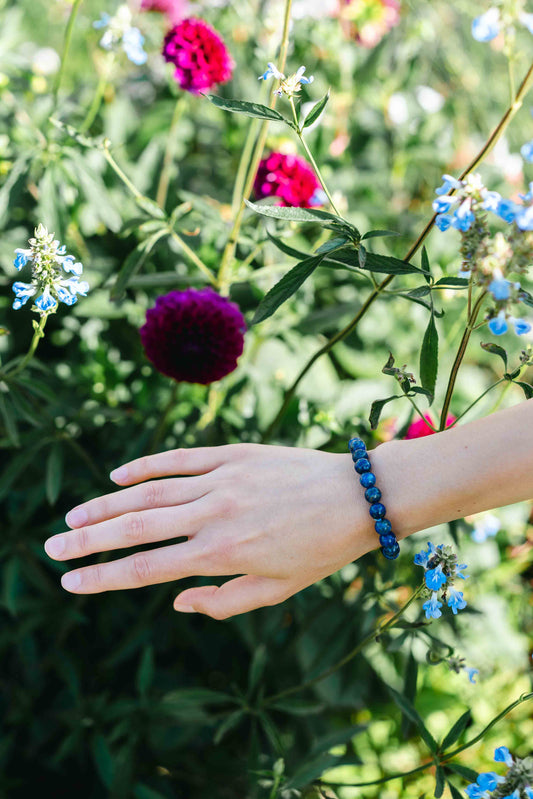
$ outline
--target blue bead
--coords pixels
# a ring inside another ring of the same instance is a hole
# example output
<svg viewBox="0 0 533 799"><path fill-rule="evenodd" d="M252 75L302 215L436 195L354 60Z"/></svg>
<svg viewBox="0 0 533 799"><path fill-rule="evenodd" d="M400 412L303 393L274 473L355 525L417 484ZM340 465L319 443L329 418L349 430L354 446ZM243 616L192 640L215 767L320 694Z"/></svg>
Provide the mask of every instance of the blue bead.
<svg viewBox="0 0 533 799"><path fill-rule="evenodd" d="M378 535L385 535L391 533L392 529L391 522L387 519L383 518L375 521L375 529Z"/></svg>
<svg viewBox="0 0 533 799"><path fill-rule="evenodd" d="M361 449L366 450L366 447L364 443L360 438L355 437L351 439L350 439L348 443L348 444L350 451L353 451L357 449Z"/></svg>
<svg viewBox="0 0 533 799"><path fill-rule="evenodd" d="M361 475L360 479L360 483L364 488L368 488L374 486L376 481L375 475L371 472L366 472Z"/></svg>
<svg viewBox="0 0 533 799"><path fill-rule="evenodd" d="M370 506L369 511L372 518L376 519L380 519L384 518L386 514L386 510L385 506L381 503L375 503Z"/></svg>
<svg viewBox="0 0 533 799"><path fill-rule="evenodd" d="M365 492L365 498L369 503L373 503L378 502L381 498L381 492L378 487L374 486L369 488Z"/></svg>
<svg viewBox="0 0 533 799"><path fill-rule="evenodd" d="M385 558L392 560L397 558L399 554L400 550L399 546L396 542L396 544L390 547L381 547L381 551Z"/></svg>
<svg viewBox="0 0 533 799"><path fill-rule="evenodd" d="M367 458L367 454L365 450L359 449L352 451L352 458L354 462L354 463L359 459L363 458Z"/></svg>
<svg viewBox="0 0 533 799"><path fill-rule="evenodd" d="M393 546L397 541L395 536L392 532L391 534L379 535L379 541L382 547L389 548Z"/></svg>
<svg viewBox="0 0 533 799"><path fill-rule="evenodd" d="M361 458L356 461L355 465L355 469L360 475L366 472L370 472L371 468L370 461L366 458Z"/></svg>

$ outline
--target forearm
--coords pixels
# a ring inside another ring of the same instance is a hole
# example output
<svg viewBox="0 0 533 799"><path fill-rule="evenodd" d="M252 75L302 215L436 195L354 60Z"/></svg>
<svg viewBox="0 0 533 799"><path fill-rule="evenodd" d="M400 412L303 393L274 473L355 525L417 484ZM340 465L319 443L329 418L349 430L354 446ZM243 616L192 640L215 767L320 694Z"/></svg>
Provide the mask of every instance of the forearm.
<svg viewBox="0 0 533 799"><path fill-rule="evenodd" d="M389 442L380 446L369 454L398 539L416 531L482 511L533 498L533 401L527 401L476 421L455 427L441 433L414 440Z"/></svg>

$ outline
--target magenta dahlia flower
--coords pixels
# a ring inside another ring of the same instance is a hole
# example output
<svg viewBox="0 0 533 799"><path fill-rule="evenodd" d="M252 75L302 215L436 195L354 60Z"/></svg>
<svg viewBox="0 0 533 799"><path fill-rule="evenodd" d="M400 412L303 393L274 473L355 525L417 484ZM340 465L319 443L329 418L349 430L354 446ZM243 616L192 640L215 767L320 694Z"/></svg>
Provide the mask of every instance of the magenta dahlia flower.
<svg viewBox="0 0 533 799"><path fill-rule="evenodd" d="M244 344L245 320L237 305L208 287L200 290L190 288L183 291L173 291L157 298L155 307L147 310L146 322L140 330L140 337L146 354L157 370L177 381L206 384L220 379L236 368L238 358L242 353Z"/></svg>
<svg viewBox="0 0 533 799"><path fill-rule="evenodd" d="M211 89L216 85L231 80L234 64L233 60L220 35L202 19L188 18L175 25L165 36L162 54L166 61L175 65L174 76L181 88L195 94Z"/></svg>
<svg viewBox="0 0 533 799"><path fill-rule="evenodd" d="M287 155L279 152L275 152L260 162L254 184L255 195L259 198L274 196L280 199L279 205L283 206L304 207L313 207L324 203L324 195L319 182L311 166L301 157L294 155Z"/></svg>
<svg viewBox="0 0 533 799"><path fill-rule="evenodd" d="M186 15L186 0L141 0L141 10L146 11L154 11L166 15L171 25L177 24Z"/></svg>

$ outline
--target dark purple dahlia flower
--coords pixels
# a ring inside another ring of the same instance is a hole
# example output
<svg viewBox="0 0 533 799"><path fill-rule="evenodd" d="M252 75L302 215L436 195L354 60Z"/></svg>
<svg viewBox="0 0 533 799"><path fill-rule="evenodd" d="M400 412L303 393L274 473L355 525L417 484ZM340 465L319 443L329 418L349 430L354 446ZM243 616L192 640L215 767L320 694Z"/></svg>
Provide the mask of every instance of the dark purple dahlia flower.
<svg viewBox="0 0 533 799"><path fill-rule="evenodd" d="M147 311L146 322L140 330L141 340L147 357L160 372L178 381L207 384L222 378L236 368L238 358L242 353L244 344L245 320L237 305L208 287L200 290L190 288L183 291L173 291L157 298L155 307Z"/></svg>

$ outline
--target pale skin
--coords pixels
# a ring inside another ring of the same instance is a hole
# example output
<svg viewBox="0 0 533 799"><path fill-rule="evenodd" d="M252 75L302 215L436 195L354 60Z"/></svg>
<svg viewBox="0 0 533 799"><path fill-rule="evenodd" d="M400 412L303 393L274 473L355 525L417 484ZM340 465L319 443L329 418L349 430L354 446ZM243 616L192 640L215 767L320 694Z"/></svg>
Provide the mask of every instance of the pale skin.
<svg viewBox="0 0 533 799"><path fill-rule="evenodd" d="M62 587L75 594L91 594L175 581L194 576L228 577L220 587L213 585L182 590L173 602L176 610L202 613L220 620L264 606L277 604L380 545L349 453L335 454L301 448L247 444L171 450L133 461L111 474L121 490L91 500L70 511L66 518L70 530L46 540L44 549L51 558L61 561L134 546L142 547L136 554L73 570L62 576ZM533 399L486 417L422 439L386 442L370 452L372 466L398 540L437 524L533 497ZM168 540L167 546L148 550L142 546Z"/></svg>

